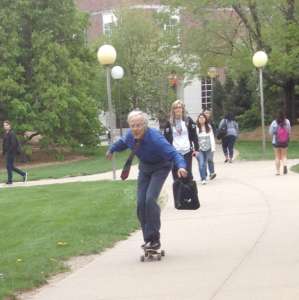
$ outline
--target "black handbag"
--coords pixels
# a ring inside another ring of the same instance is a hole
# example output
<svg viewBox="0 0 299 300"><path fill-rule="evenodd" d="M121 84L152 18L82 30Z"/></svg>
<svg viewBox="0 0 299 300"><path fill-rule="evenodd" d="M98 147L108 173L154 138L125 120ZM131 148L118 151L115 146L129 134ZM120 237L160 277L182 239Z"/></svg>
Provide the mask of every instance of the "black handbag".
<svg viewBox="0 0 299 300"><path fill-rule="evenodd" d="M173 192L175 208L181 210L195 210L199 208L200 207L200 203L198 197L198 191L196 182L194 180L186 179L178 179L174 181L173 186Z"/></svg>

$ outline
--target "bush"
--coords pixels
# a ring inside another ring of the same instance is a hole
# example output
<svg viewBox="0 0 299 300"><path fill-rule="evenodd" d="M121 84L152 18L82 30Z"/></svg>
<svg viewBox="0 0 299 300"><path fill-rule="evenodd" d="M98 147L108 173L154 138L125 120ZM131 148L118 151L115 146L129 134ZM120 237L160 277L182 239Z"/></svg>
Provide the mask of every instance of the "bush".
<svg viewBox="0 0 299 300"><path fill-rule="evenodd" d="M239 125L239 128L243 130L246 129L253 129L259 126L261 121L260 118L259 113L256 107L252 107L252 108L241 115L237 116L236 119Z"/></svg>

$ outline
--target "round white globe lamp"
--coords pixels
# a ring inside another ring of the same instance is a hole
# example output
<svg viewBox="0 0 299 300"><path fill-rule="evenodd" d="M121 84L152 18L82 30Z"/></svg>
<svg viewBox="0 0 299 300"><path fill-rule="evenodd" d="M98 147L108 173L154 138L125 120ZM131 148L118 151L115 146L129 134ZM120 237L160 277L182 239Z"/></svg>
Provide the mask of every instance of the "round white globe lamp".
<svg viewBox="0 0 299 300"><path fill-rule="evenodd" d="M122 79L124 75L124 71L122 67L120 66L114 66L111 70L111 75L113 79Z"/></svg>
<svg viewBox="0 0 299 300"><path fill-rule="evenodd" d="M255 67L260 68L264 67L267 63L268 62L268 58L267 54L263 51L257 51L253 56L252 61Z"/></svg>

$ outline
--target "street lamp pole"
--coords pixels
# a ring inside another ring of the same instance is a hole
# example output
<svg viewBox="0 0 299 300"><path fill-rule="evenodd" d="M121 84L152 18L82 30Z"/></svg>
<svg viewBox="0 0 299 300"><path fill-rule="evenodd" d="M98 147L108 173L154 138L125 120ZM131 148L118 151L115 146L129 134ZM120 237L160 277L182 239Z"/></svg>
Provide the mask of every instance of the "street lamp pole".
<svg viewBox="0 0 299 300"><path fill-rule="evenodd" d="M253 56L252 60L255 67L259 69L259 85L260 95L261 115L262 137L262 146L263 154L265 154L266 148L266 136L265 131L264 112L264 104L263 85L263 68L266 64L268 60L267 54L263 51L257 51Z"/></svg>
<svg viewBox="0 0 299 300"><path fill-rule="evenodd" d="M119 109L117 110L120 123L120 135L122 135L122 114L121 109L120 92L120 79L122 79L124 75L124 71L122 67L120 66L114 66L111 71L111 74L112 78L118 81L118 103Z"/></svg>
<svg viewBox="0 0 299 300"><path fill-rule="evenodd" d="M108 102L109 118L110 135L109 142L109 146L113 145L114 137L114 132L113 113L113 109L111 95L110 66L115 62L116 58L116 52L113 46L109 45L103 45L98 49L97 56L98 60L101 64L105 66L106 70L107 93ZM112 159L112 164L113 178L115 181L116 177L116 169L115 158L113 154Z"/></svg>

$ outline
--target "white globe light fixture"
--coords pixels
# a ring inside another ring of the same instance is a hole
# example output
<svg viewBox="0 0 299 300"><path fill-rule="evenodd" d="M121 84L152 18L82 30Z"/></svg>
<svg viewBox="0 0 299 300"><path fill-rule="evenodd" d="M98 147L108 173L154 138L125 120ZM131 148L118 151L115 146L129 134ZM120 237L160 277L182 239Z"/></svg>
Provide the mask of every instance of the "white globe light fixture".
<svg viewBox="0 0 299 300"><path fill-rule="evenodd" d="M267 54L263 51L258 51L252 56L252 61L255 67L258 68L259 72L259 85L260 95L261 115L262 137L262 144L263 154L265 154L266 148L266 140L264 116L264 106L263 87L263 67L267 64L268 60L268 58Z"/></svg>
<svg viewBox="0 0 299 300"><path fill-rule="evenodd" d="M114 134L113 109L111 95L111 85L110 81L111 77L110 70L110 66L115 62L117 54L115 49L113 46L105 44L101 46L98 50L97 54L97 58L100 64L105 66L106 70L107 92L108 104L109 114L109 118L108 122L110 131L109 146L113 143L114 138ZM114 154L112 158L112 163L113 179L116 179L116 166Z"/></svg>
<svg viewBox="0 0 299 300"><path fill-rule="evenodd" d="M103 45L98 49L97 56L99 63L106 66L107 65L111 65L115 62L116 58L116 51L114 47L110 45Z"/></svg>
<svg viewBox="0 0 299 300"><path fill-rule="evenodd" d="M111 75L113 79L122 79L124 75L124 71L122 67L120 66L114 66L111 70Z"/></svg>
<svg viewBox="0 0 299 300"><path fill-rule="evenodd" d="M257 51L253 56L252 61L255 67L260 68L264 67L267 63L268 62L268 58L267 54L263 51Z"/></svg>

